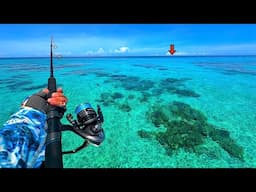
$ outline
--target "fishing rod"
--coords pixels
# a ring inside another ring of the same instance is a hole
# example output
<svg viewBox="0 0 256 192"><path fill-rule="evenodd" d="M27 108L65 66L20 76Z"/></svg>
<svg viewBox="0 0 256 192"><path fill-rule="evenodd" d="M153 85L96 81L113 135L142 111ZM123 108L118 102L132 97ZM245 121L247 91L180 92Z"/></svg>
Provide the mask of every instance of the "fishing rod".
<svg viewBox="0 0 256 192"><path fill-rule="evenodd" d="M50 105L47 114L47 130L46 128L47 135L46 139L45 162L45 168L63 168L63 154L75 153L86 147L91 144L98 146L102 143L105 138L104 129L103 131L102 125L104 121L103 114L99 105L97 105L97 113L93 108L90 103L82 103L76 107L75 112L77 116L77 120L73 120L73 117L70 113L66 115L67 120L69 121L71 125L62 125L60 121L63 115L63 108L61 111L59 106L57 107ZM83 138L85 140L83 144L77 148L73 150L62 152L62 146L61 135L62 131L71 131ZM51 39L50 50L50 76L48 79L48 85L49 93L48 97L51 97L52 93L56 92L57 89L56 80L54 76L53 63L53 39Z"/></svg>
<svg viewBox="0 0 256 192"><path fill-rule="evenodd" d="M62 150L61 139L61 125L60 120L61 116L60 115L59 110L56 109L58 108L51 105L49 106L49 110L47 113L47 123L48 125L46 130L47 134L46 140L45 159L45 166L48 168L63 168ZM48 79L48 85L49 93L48 97L50 97L51 96L53 92L56 92L56 79L54 78L53 71L53 54L52 50L53 46L53 39L51 39L50 50L50 76Z"/></svg>

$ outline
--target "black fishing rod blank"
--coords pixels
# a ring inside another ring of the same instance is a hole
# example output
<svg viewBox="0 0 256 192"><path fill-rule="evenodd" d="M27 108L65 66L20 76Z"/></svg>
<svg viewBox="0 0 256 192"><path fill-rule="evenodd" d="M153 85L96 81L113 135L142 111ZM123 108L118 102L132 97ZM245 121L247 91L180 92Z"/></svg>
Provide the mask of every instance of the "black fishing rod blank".
<svg viewBox="0 0 256 192"><path fill-rule="evenodd" d="M46 140L45 161L45 167L48 168L63 168L62 150L61 137L61 126L62 126L60 121L61 115L57 107L51 106L50 104L49 110L47 113L47 123L48 125L46 130L47 134ZM53 92L56 92L57 88L56 83L56 79L54 78L53 71L53 55L52 51L53 43L51 39L50 52L50 76L48 79L49 98L51 96Z"/></svg>

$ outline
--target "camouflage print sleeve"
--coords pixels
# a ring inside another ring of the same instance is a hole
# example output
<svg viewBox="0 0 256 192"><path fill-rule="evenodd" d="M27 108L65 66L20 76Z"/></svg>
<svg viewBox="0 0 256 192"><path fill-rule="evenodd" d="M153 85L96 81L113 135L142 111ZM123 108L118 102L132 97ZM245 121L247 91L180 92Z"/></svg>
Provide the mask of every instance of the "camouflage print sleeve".
<svg viewBox="0 0 256 192"><path fill-rule="evenodd" d="M45 130L46 126L46 115L41 112L31 108L21 108L17 113L13 114L7 122L3 126L0 130L0 168L39 168L44 160L45 150L45 144L46 134Z"/></svg>

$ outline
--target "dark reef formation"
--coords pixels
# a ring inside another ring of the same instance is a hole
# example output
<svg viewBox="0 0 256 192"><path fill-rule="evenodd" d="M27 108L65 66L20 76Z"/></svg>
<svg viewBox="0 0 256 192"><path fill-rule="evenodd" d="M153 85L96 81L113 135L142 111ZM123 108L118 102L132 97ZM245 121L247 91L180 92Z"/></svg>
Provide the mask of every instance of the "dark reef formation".
<svg viewBox="0 0 256 192"><path fill-rule="evenodd" d="M37 85L23 88L24 91L37 90L45 88L47 88L47 84L40 84L42 85Z"/></svg>
<svg viewBox="0 0 256 192"><path fill-rule="evenodd" d="M61 74L64 76L69 75L74 75L85 76L89 74L87 70L73 70L69 71Z"/></svg>
<svg viewBox="0 0 256 192"><path fill-rule="evenodd" d="M152 139L156 139L160 144L164 146L168 154L172 154L172 152L180 148L182 148L190 152L200 154L200 150L198 150L198 146L204 144L205 138L210 138L217 143L227 152L232 156L241 160L243 160L243 148L237 144L230 136L229 132L224 129L217 128L217 127L208 123L206 118L203 113L193 108L190 105L180 102L175 101L168 105L162 106L157 105L153 107L151 111L147 113L147 116L152 123L157 127L164 126L167 130L164 132L160 131L156 131L150 132L142 130L138 131L138 135L143 138Z"/></svg>
<svg viewBox="0 0 256 192"><path fill-rule="evenodd" d="M185 89L177 89L173 90L170 90L170 92L176 94L180 96L193 97L200 97L200 95L191 90Z"/></svg>
<svg viewBox="0 0 256 192"><path fill-rule="evenodd" d="M221 73L223 74L228 75L256 75L256 70L246 70L232 69L227 69L229 70L225 70Z"/></svg>
<svg viewBox="0 0 256 192"><path fill-rule="evenodd" d="M192 80L189 78L182 78L178 79L174 78L168 78L161 80L160 85L161 88L169 93L174 94L176 94L180 96L191 97L200 97L200 95L196 93L192 90L185 88L185 84L184 83L189 80Z"/></svg>
<svg viewBox="0 0 256 192"><path fill-rule="evenodd" d="M148 102L149 99L151 95L147 92L141 92L142 95L143 96L139 98L140 103L144 103Z"/></svg>
<svg viewBox="0 0 256 192"><path fill-rule="evenodd" d="M96 101L101 103L105 106L108 106L114 104L115 101L113 99L111 94L106 92L102 93L101 92L100 99L96 99Z"/></svg>
<svg viewBox="0 0 256 192"><path fill-rule="evenodd" d="M225 75L256 75L256 70L246 69L248 64L249 63L245 62L247 64L237 63L231 62L233 63L226 62L228 63L218 62L210 62L204 61L206 62L196 62L192 63L195 64L197 66L212 70L219 72ZM253 62L249 64L251 65L251 66L256 64Z"/></svg>
<svg viewBox="0 0 256 192"><path fill-rule="evenodd" d="M66 65L59 64L55 64L54 68L57 69L64 69L71 68L71 69L84 67L85 66L89 64L85 63L68 63L70 64L66 63L64 64Z"/></svg>
<svg viewBox="0 0 256 192"><path fill-rule="evenodd" d="M39 91L43 89L48 87L48 85L46 84L42 84L38 85L34 85L27 87L22 88L23 91L31 91L32 90ZM63 84L59 84L56 86L60 87L63 87Z"/></svg>
<svg viewBox="0 0 256 192"><path fill-rule="evenodd" d="M137 67L141 67L147 69L154 69L163 68L163 66L154 64L143 63L145 64L135 64L132 66Z"/></svg>
<svg viewBox="0 0 256 192"><path fill-rule="evenodd" d="M120 104L122 105L118 105L118 108L123 111L126 112L128 112L132 110L132 108L127 104Z"/></svg>
<svg viewBox="0 0 256 192"><path fill-rule="evenodd" d="M111 95L112 99L119 99L124 97L123 94L122 94L118 92L115 92Z"/></svg>
<svg viewBox="0 0 256 192"><path fill-rule="evenodd" d="M151 93L151 96L158 96L166 92L170 94L175 94L182 97L199 97L201 96L192 90L186 88L185 83L187 81L192 79L188 78L182 78L178 79L174 78L169 78L163 79L159 81L146 80L135 76L119 75L109 75L105 76L107 75L103 76L109 78L103 82L106 83L113 83L115 88L120 88L120 87L128 91L135 91L143 93L147 91ZM148 101L148 96L143 96L143 97L140 102L144 102Z"/></svg>
<svg viewBox="0 0 256 192"><path fill-rule="evenodd" d="M22 79L11 81L13 80L9 80L8 82L8 78L5 84L5 87L9 88L11 91L16 90L23 90L23 88L27 86L32 84L34 82L31 80L22 80Z"/></svg>
<svg viewBox="0 0 256 192"><path fill-rule="evenodd" d="M125 78L121 80L118 81L121 83L121 87L123 87L125 89L130 91L130 90L142 92L140 91L146 91L152 88L153 86L154 88L154 82L150 80L140 80L139 78L135 77L129 77Z"/></svg>
<svg viewBox="0 0 256 192"><path fill-rule="evenodd" d="M130 100L131 99L135 99L135 96L131 94L132 95L128 95L128 99Z"/></svg>
<svg viewBox="0 0 256 192"><path fill-rule="evenodd" d="M94 76L95 75L98 77L108 77L111 75L109 73L103 72L97 71L99 72L94 72Z"/></svg>
<svg viewBox="0 0 256 192"><path fill-rule="evenodd" d="M18 64L10 64L8 67L7 71L11 72L15 71L20 72L26 72L31 71L36 72L47 71L49 68L46 66L38 64L33 63L25 64L19 63L21 64L16 63Z"/></svg>
<svg viewBox="0 0 256 192"><path fill-rule="evenodd" d="M105 92L100 95L100 99L97 99L96 102L100 102L104 106L111 106L109 105L115 106L119 109L124 112L128 112L132 110L132 108L126 103L121 103L118 101L122 98L124 98L124 95L118 92L110 93ZM134 97L133 95L129 95L128 97Z"/></svg>
<svg viewBox="0 0 256 192"><path fill-rule="evenodd" d="M169 68L161 67L159 68L158 69L158 70L163 71L169 70L167 69Z"/></svg>

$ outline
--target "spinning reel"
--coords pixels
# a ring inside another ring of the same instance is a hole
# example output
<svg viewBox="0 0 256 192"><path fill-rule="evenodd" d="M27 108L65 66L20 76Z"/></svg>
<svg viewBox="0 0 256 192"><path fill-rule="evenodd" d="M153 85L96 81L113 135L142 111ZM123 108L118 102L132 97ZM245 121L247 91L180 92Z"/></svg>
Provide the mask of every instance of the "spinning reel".
<svg viewBox="0 0 256 192"><path fill-rule="evenodd" d="M62 152L62 154L66 154L75 153L88 146L90 143L96 146L98 146L102 143L105 138L104 129L103 131L102 124L104 121L103 115L101 109L99 105L97 105L97 114L96 112L92 107L90 103L85 103L78 106L77 105L75 112L77 116L77 120L74 120L72 114L70 114L70 113L66 115L67 120L69 121L71 125L62 125L62 131L68 130L72 131L80 136L85 140L83 144L77 148L73 150Z"/></svg>

